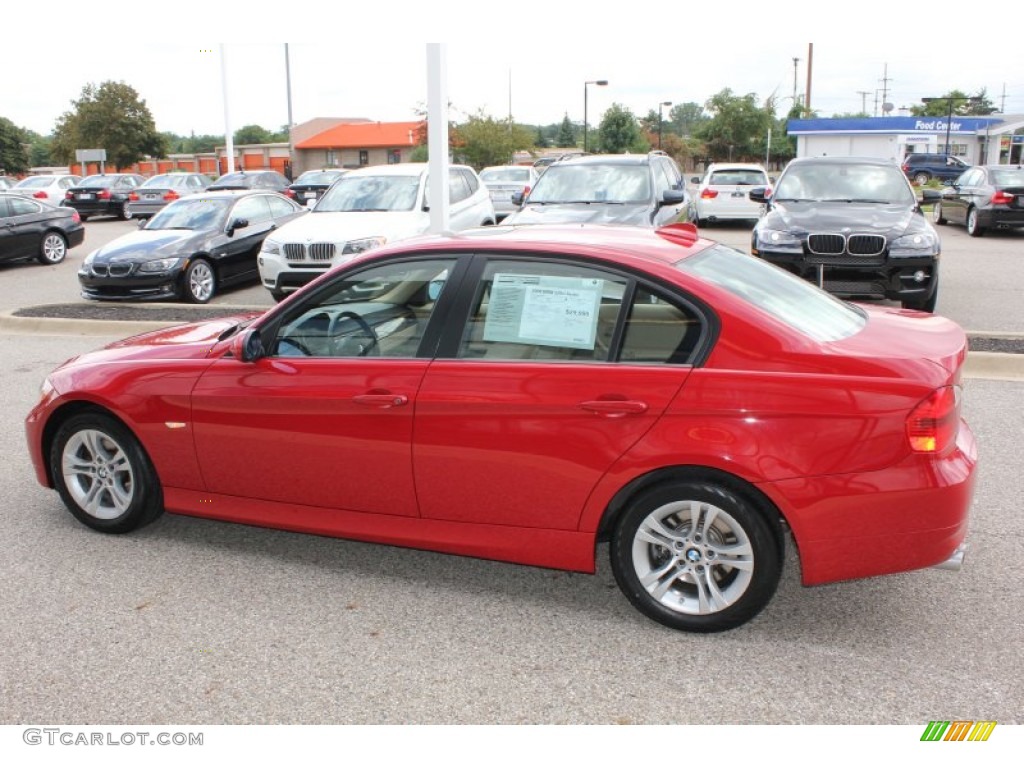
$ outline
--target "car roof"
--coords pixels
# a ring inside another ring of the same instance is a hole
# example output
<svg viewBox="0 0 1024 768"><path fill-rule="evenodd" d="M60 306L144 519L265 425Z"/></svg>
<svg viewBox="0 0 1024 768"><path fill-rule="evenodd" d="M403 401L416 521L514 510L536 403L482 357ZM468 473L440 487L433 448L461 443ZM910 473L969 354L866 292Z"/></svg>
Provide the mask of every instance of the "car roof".
<svg viewBox="0 0 1024 768"><path fill-rule="evenodd" d="M655 229L623 225L500 225L475 228L439 235L422 235L376 249L369 253L385 256L389 253L419 247L467 252L531 252L547 254L594 255L624 264L670 265L715 245L716 241L701 237L693 224L676 223Z"/></svg>
<svg viewBox="0 0 1024 768"><path fill-rule="evenodd" d="M888 167L899 167L895 160L874 157L856 156L831 156L823 155L821 156L815 156L796 158L792 159L787 166L787 169L792 166L796 165L813 164L836 165L848 165L852 164L863 165L874 165Z"/></svg>
<svg viewBox="0 0 1024 768"><path fill-rule="evenodd" d="M591 155L575 156L561 159L551 165L561 166L570 165L591 165L612 164L635 165L645 165L649 162L651 155L647 154L603 154L599 155Z"/></svg>
<svg viewBox="0 0 1024 768"><path fill-rule="evenodd" d="M284 197L274 190L264 189L225 189L211 190L207 190L183 196L179 199L184 200L200 198L213 199L220 199L237 198L258 195L276 195Z"/></svg>
<svg viewBox="0 0 1024 768"><path fill-rule="evenodd" d="M367 166L351 170L346 173L344 177L357 176L420 176L429 169L429 163L412 162L414 163L402 163ZM469 166L458 164L450 164L449 168L458 168L472 170Z"/></svg>

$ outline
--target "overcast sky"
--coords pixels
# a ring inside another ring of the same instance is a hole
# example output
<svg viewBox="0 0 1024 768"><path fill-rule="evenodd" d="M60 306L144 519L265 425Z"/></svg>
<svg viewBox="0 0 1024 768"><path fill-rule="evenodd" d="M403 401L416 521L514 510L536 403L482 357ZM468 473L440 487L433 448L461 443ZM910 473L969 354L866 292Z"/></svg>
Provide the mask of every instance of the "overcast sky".
<svg viewBox="0 0 1024 768"><path fill-rule="evenodd" d="M159 130L183 134L224 134L225 120L221 72L221 40L226 61L228 110L232 130L251 123L275 130L288 122L284 39L296 33L289 47L293 123L317 117L361 117L384 121L412 120L426 101L426 42L445 42L448 90L456 121L478 112L533 124L583 119L585 81L607 79L608 87L589 86L588 120L594 125L613 102L643 116L661 101L702 103L723 88L764 99L775 92L788 110L796 69L798 94L806 91L808 44L813 43L812 107L824 116L866 108L873 115L885 89L896 110L955 88L972 94L984 88L995 105L1010 114L1024 114L1024 16L1001 12L998 5L952 6L862 0L848 3L744 2L636 4L614 3L614 15L595 2L486 3L481 0L425 4L402 1L358 6L350 0L263 4L198 2L194 0L118 6L124 13L59 0L27 4L25 30L60 27L62 38L41 43L41 35L5 35L5 61L24 76L0 79L0 116L45 135L88 82L123 81L135 88L151 110ZM967 46L969 29L979 46Z"/></svg>

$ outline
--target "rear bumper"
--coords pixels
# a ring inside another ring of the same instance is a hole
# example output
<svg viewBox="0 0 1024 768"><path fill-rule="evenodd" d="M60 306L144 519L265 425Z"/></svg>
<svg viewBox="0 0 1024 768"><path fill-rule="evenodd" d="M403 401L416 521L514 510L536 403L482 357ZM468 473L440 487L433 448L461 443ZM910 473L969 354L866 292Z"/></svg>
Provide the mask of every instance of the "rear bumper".
<svg viewBox="0 0 1024 768"><path fill-rule="evenodd" d="M812 585L940 566L956 562L967 533L977 465L977 451L974 437L967 424L962 422L956 448L945 457L934 458L912 455L898 465L873 472L785 480L760 486L784 513L799 548L804 585Z"/></svg>

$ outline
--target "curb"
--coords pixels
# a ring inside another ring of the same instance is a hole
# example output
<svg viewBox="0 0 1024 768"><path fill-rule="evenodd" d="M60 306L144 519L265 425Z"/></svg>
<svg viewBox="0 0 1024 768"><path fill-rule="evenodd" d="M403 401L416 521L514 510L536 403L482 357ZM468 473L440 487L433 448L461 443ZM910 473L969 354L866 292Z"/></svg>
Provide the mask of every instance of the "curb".
<svg viewBox="0 0 1024 768"><path fill-rule="evenodd" d="M181 320L130 321L65 318L23 317L13 315L15 310L0 311L0 332L17 335L92 336L111 336L122 337L182 324ZM963 370L964 378L1010 381L1024 381L1024 354L989 352L969 352ZM999 332L967 332L969 336L988 338L1015 339L1022 338L1022 334ZM218 310L223 307L225 316L238 311L253 311L253 306L217 305Z"/></svg>

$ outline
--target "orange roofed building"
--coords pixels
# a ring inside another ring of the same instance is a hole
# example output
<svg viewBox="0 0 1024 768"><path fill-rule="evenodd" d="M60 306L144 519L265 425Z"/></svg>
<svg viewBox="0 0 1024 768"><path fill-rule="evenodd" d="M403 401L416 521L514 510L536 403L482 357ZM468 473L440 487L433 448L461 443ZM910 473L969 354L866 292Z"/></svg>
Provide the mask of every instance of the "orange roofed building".
<svg viewBox="0 0 1024 768"><path fill-rule="evenodd" d="M311 136L301 136L297 126L292 132L293 146L293 171L295 176L307 170L322 168L357 168L365 166L408 162L410 152L418 144L424 125L423 121L385 123L366 121L354 122L339 122Z"/></svg>

